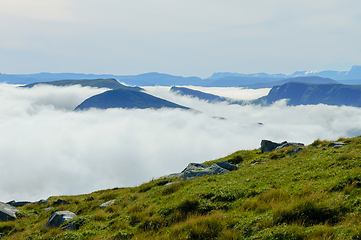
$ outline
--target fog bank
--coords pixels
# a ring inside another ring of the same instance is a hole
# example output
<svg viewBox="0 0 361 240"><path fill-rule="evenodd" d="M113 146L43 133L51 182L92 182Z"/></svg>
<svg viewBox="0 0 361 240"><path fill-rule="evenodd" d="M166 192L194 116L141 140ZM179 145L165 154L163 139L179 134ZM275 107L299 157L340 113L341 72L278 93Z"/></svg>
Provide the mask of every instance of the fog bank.
<svg viewBox="0 0 361 240"><path fill-rule="evenodd" d="M140 110L110 109L106 110L72 111L78 104L88 97L107 89L83 88L78 86L66 87L39 86L31 89L22 89L8 84L0 84L0 98L2 103L0 107L0 154L2 173L0 177L0 201L19 200L27 200L34 201L54 195L62 195L88 193L96 190L117 187L134 186L164 175L180 171L190 162L202 162L225 156L237 150L258 148L261 140L266 139L277 141L294 141L308 144L317 139L333 139L361 134L361 109L350 107L340 107L321 105L288 107L283 100L269 107L212 104L189 97L182 97L168 92L169 88L158 87L146 88L149 93L201 111L200 115L189 111L173 109L154 110L150 109ZM248 100L254 92L243 90ZM212 116L223 117L227 120L221 120ZM224 88L222 96L227 96L227 92ZM234 89L229 95L235 94Z"/></svg>

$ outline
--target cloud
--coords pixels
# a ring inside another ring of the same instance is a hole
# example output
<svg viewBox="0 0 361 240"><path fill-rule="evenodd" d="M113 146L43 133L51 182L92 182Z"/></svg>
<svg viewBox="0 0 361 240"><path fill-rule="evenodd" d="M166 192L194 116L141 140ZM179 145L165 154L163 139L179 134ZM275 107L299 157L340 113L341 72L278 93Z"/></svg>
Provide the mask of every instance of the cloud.
<svg viewBox="0 0 361 240"><path fill-rule="evenodd" d="M270 107L228 105L224 104L212 104L187 97L182 97L168 93L168 88L148 88L150 92L204 112L198 115L188 111L171 109L151 110L126 110L122 109L92 110L73 113L72 108L88 97L105 89L82 88L78 86L68 87L59 87L41 86L30 89L21 89L11 85L0 84L1 103L0 110L0 161L2 172L0 176L0 201L19 200L29 200L34 201L54 195L62 195L87 193L97 190L115 187L134 186L164 175L180 171L190 162L201 162L225 156L237 150L258 148L262 139L296 141L308 144L317 139L335 139L360 132L361 109L356 108L327 106L323 105L287 107L282 100ZM222 116L228 120L215 119L211 116Z"/></svg>

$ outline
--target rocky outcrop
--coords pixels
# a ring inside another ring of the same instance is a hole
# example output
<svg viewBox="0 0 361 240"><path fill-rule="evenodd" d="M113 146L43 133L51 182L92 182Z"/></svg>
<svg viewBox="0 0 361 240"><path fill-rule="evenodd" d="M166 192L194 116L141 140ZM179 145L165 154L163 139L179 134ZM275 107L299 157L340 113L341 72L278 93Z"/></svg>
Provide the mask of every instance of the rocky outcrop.
<svg viewBox="0 0 361 240"><path fill-rule="evenodd" d="M332 147L336 149L346 145L348 144L341 142L332 142L334 143L329 143L328 147Z"/></svg>
<svg viewBox="0 0 361 240"><path fill-rule="evenodd" d="M31 204L31 202L27 201L13 201L15 200L5 203L8 204L14 207L19 207L29 204Z"/></svg>
<svg viewBox="0 0 361 240"><path fill-rule="evenodd" d="M226 161L222 161L214 164L210 166L207 166L203 164L195 163L191 163L180 173L171 174L165 177L180 177L184 179L185 180L189 180L187 179L198 177L210 175L214 175L226 173L233 170L237 170L237 166L231 164Z"/></svg>
<svg viewBox="0 0 361 240"><path fill-rule="evenodd" d="M18 209L8 204L0 202L0 221L4 221L15 220L16 218L16 212L19 211Z"/></svg>
<svg viewBox="0 0 361 240"><path fill-rule="evenodd" d="M68 221L76 217L77 217L76 214L70 211L58 211L54 213L50 216L50 217L48 221L45 226L46 227L52 227L56 228L61 226L64 222Z"/></svg>
<svg viewBox="0 0 361 240"><path fill-rule="evenodd" d="M292 146L297 147L301 147L305 145L302 143L298 143L283 141L285 142L279 143L273 142L269 140L262 140L261 142L261 146L260 151L261 149L262 153L264 152L269 152L275 150L279 150L286 147Z"/></svg>

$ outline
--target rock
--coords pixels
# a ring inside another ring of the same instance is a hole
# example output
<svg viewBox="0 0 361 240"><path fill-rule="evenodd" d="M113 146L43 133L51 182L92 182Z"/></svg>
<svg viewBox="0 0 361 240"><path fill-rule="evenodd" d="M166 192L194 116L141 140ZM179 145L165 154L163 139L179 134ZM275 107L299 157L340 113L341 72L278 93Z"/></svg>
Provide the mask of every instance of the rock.
<svg viewBox="0 0 361 240"><path fill-rule="evenodd" d="M167 178L176 177L180 177L184 179L185 180L196 177L204 176L209 175L222 174L228 172L232 170L236 170L237 168L238 167L225 161L222 161L209 166L203 164L195 163L189 163L187 167L180 173L176 173L165 176Z"/></svg>
<svg viewBox="0 0 361 240"><path fill-rule="evenodd" d="M328 147L339 148L348 144L341 142L332 142L334 143L329 143Z"/></svg>
<svg viewBox="0 0 361 240"><path fill-rule="evenodd" d="M56 203L55 201L54 204L55 205L63 205L70 204L65 200L61 199L57 199Z"/></svg>
<svg viewBox="0 0 361 240"><path fill-rule="evenodd" d="M253 165L262 164L266 162L261 162L257 161L257 162L252 163L249 165Z"/></svg>
<svg viewBox="0 0 361 240"><path fill-rule="evenodd" d="M55 228L60 226L65 222L70 220L78 216L72 212L70 211L58 211L54 213L53 213L50 217L48 221L45 226L46 227L53 227Z"/></svg>
<svg viewBox="0 0 361 240"><path fill-rule="evenodd" d="M2 235L4 234L0 233L0 239L4 236Z"/></svg>
<svg viewBox="0 0 361 240"><path fill-rule="evenodd" d="M226 169L230 171L236 170L239 168L235 165L231 164L226 161L223 161L216 163L219 167Z"/></svg>
<svg viewBox="0 0 361 240"><path fill-rule="evenodd" d="M297 143L289 142L291 143L287 142L284 142L284 143L277 147L276 148L275 150L279 150L283 148L284 148L291 146L298 147L302 147L305 145L302 143Z"/></svg>
<svg viewBox="0 0 361 240"><path fill-rule="evenodd" d="M0 202L0 221L16 220L16 212L19 211L18 209L8 204Z"/></svg>
<svg viewBox="0 0 361 240"><path fill-rule="evenodd" d="M74 220L73 222L72 222L68 225L60 229L65 230L76 230L76 224Z"/></svg>
<svg viewBox="0 0 361 240"><path fill-rule="evenodd" d="M36 203L40 204L44 204L44 205L49 203L49 201L42 199L37 202Z"/></svg>
<svg viewBox="0 0 361 240"><path fill-rule="evenodd" d="M230 171L221 167L216 164L214 164L209 167L203 168L205 169L193 170L185 171L180 174L180 178L181 177L185 180L187 180L191 178L199 177L208 175L212 175L221 174L229 172Z"/></svg>
<svg viewBox="0 0 361 240"><path fill-rule="evenodd" d="M8 202L7 204L8 204L15 207L19 207L29 204L31 204L31 202L27 201L21 201L17 202L13 200L13 201Z"/></svg>
<svg viewBox="0 0 361 240"><path fill-rule="evenodd" d="M275 150L278 146L280 146L285 143L286 143L288 142L279 143L273 142L269 140L262 140L261 143L261 148L260 148L262 152L263 154L263 152L267 152Z"/></svg>
<svg viewBox="0 0 361 240"><path fill-rule="evenodd" d="M54 208L52 207L47 207L49 208L45 208L44 211L48 211Z"/></svg>
<svg viewBox="0 0 361 240"><path fill-rule="evenodd" d="M290 153L290 155L291 157L295 155L297 153L303 150L303 148L295 148L297 149L292 149Z"/></svg>
<svg viewBox="0 0 361 240"><path fill-rule="evenodd" d="M261 146L260 151L261 149L262 153L264 152L269 152L274 150L278 150L287 147L291 146L300 147L305 145L302 143L296 143L284 141L285 142L279 143L274 142L267 140L262 140L261 142Z"/></svg>
<svg viewBox="0 0 361 240"><path fill-rule="evenodd" d="M209 166L203 165L205 164L193 163L189 163L188 165L181 173L188 171L195 170L204 169L208 167Z"/></svg>
<svg viewBox="0 0 361 240"><path fill-rule="evenodd" d="M105 208L113 204L114 204L115 200L115 199L108 201L100 205L100 208Z"/></svg>

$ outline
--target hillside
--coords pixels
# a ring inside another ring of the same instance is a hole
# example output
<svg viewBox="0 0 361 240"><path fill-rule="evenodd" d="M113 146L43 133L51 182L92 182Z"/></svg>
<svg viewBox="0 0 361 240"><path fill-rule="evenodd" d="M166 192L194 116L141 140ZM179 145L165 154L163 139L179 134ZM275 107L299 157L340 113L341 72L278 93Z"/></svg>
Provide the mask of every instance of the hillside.
<svg viewBox="0 0 361 240"><path fill-rule="evenodd" d="M77 110L85 110L91 108L107 109L108 108L125 108L129 109L136 108L142 109L149 108L159 109L164 107L168 108L172 108L189 109L189 108L182 106L154 96L148 94L141 91L136 91L125 89L117 89L113 90L110 90L100 94L91 97L85 100L74 109Z"/></svg>
<svg viewBox="0 0 361 240"><path fill-rule="evenodd" d="M208 176L185 180L175 178L157 179L133 188L117 188L99 191L90 194L71 196L50 197L48 200L19 207L16 220L0 222L0 233L7 239L360 239L361 235L361 196L361 137L336 140L348 144L334 148L330 142L317 140L290 158L290 153L293 147L288 147L275 151L263 153L259 150L241 150L223 158L204 163L208 165L225 160L238 165L238 170L219 175ZM62 225L74 230L62 230L58 228L44 227L51 215L59 210L69 210L78 216ZM68 204L59 200L64 199Z"/></svg>
<svg viewBox="0 0 361 240"><path fill-rule="evenodd" d="M361 85L354 85L332 84L312 84L296 82L292 82L281 85L273 87L270 91L268 95L256 100L250 102L256 104L268 105L282 99L288 99L287 105L295 105L322 104L342 106L343 105L348 106L361 107Z"/></svg>

